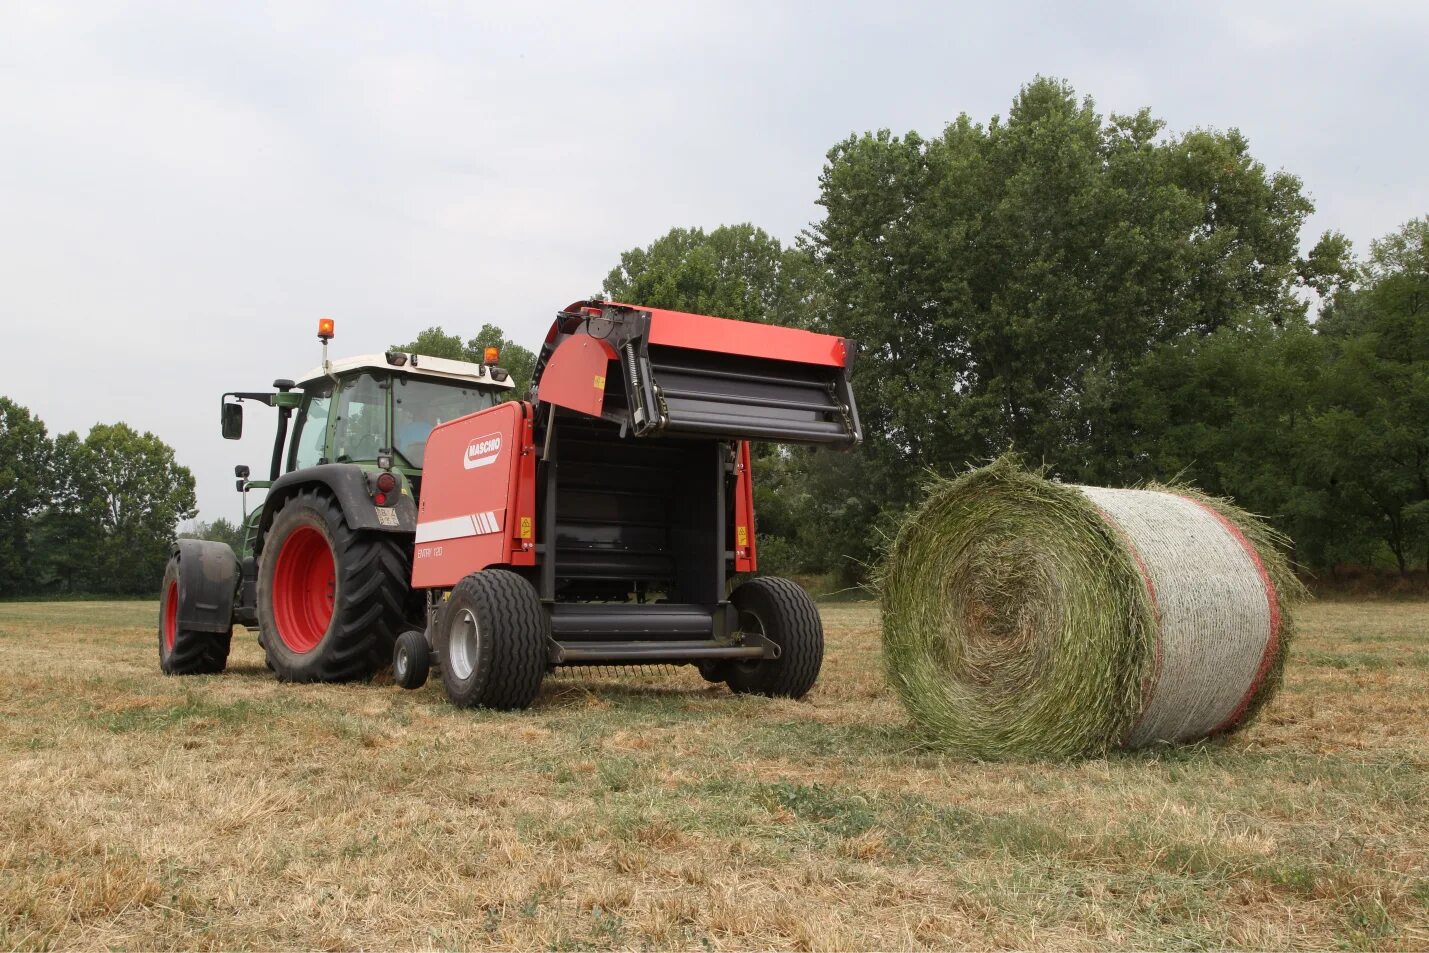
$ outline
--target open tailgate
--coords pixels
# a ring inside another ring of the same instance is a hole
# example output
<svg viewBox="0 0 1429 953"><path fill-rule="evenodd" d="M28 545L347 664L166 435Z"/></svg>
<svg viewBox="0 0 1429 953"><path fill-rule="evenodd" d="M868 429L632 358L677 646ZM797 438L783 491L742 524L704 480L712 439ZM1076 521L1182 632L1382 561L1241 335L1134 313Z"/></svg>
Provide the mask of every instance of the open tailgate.
<svg viewBox="0 0 1429 953"><path fill-rule="evenodd" d="M621 422L635 435L682 435L851 447L861 441L861 430L848 373L854 347L843 338L790 328L604 302L584 302L563 311L537 367L539 399ZM619 389L593 368L603 365L623 383ZM594 400L587 396L594 379L602 393Z"/></svg>

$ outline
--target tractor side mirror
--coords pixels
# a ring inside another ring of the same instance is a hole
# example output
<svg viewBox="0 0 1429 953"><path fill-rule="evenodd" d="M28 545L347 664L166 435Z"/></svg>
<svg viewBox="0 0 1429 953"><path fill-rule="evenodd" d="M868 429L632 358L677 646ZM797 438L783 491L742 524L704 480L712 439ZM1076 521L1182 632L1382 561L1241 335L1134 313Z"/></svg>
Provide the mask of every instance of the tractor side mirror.
<svg viewBox="0 0 1429 953"><path fill-rule="evenodd" d="M241 438L243 427L243 409L241 404L236 402L222 404L222 435L224 439L236 440Z"/></svg>

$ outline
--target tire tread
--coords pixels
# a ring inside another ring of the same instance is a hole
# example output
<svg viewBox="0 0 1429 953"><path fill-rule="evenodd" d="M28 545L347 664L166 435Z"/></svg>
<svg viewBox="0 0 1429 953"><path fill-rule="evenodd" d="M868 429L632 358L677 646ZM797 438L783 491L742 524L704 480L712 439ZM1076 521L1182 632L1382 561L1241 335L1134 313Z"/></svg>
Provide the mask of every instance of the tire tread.
<svg viewBox="0 0 1429 953"><path fill-rule="evenodd" d="M333 612L337 626L313 651L317 658L302 657L302 665L290 665L282 652L275 652L271 643L281 637L265 630L274 625L265 592L265 574L260 570L259 613L265 629L263 641L269 665L281 680L292 682L348 682L370 678L378 669L389 663L397 635L407 627L409 560L403 538L385 533L356 531L349 528L340 507L330 496L315 490L304 490L286 501L274 519L274 528L288 511L306 508L314 511L328 528L336 567L340 599Z"/></svg>
<svg viewBox="0 0 1429 953"><path fill-rule="evenodd" d="M802 587L788 579L769 576L749 580L737 588L730 598L737 608L745 609L750 601L768 603L765 635L781 647L780 659L760 662L749 672L731 669L728 678L729 687L737 693L760 694L774 697L801 698L813 688L821 669L824 650L822 623L816 604Z"/></svg>
<svg viewBox="0 0 1429 953"><path fill-rule="evenodd" d="M547 619L534 590L524 578L507 570L489 569L467 575L453 589L440 623L437 654L448 698L459 707L484 707L498 709L514 709L528 707L539 692L547 667ZM457 682L445 658L450 627L448 613L469 601L474 604L480 625L489 627L490 635L479 659L470 685L464 686Z"/></svg>
<svg viewBox="0 0 1429 953"><path fill-rule="evenodd" d="M180 628L175 632L174 648L166 653L163 629L163 604L162 599L160 604L159 649L161 671L169 675L193 675L222 673L225 669L231 646L232 632L220 633L202 632ZM179 557L175 555L169 559L160 592L166 592L172 576L176 575Z"/></svg>

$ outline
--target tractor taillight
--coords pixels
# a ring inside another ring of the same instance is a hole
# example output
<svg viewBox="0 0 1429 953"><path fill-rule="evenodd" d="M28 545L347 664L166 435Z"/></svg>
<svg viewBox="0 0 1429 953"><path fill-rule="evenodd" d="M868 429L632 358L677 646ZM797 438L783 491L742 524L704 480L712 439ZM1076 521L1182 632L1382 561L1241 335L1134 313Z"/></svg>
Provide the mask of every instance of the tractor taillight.
<svg viewBox="0 0 1429 953"><path fill-rule="evenodd" d="M379 492L374 497L374 503L379 506L384 506L387 502L387 497L385 493Z"/></svg>
<svg viewBox="0 0 1429 953"><path fill-rule="evenodd" d="M385 472L378 475L376 479L376 486L379 492L384 493L389 493L396 489L397 483L396 477L392 473Z"/></svg>

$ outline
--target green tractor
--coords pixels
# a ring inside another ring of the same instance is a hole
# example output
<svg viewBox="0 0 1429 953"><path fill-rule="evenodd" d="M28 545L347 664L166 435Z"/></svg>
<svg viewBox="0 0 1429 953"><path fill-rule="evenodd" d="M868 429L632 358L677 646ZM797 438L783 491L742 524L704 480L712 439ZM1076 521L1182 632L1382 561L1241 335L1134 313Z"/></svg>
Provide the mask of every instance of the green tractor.
<svg viewBox="0 0 1429 953"><path fill-rule="evenodd" d="M269 666L281 680L336 682L367 678L391 660L395 641L402 630L425 626L425 605L408 585L426 440L436 425L495 405L515 388L492 347L481 364L394 351L329 361L326 348L334 333L331 319L319 321L323 363L296 381L279 379L271 392L228 392L221 399L222 435L228 440L242 437L244 403L260 403L277 410L277 428L268 480L253 480L247 466L236 467L237 490L244 495L244 544L237 554L225 543L179 539L166 568L161 589L158 647L161 670L170 674L217 673L225 668L234 623L256 629ZM262 505L249 512L246 493L266 489Z"/></svg>

